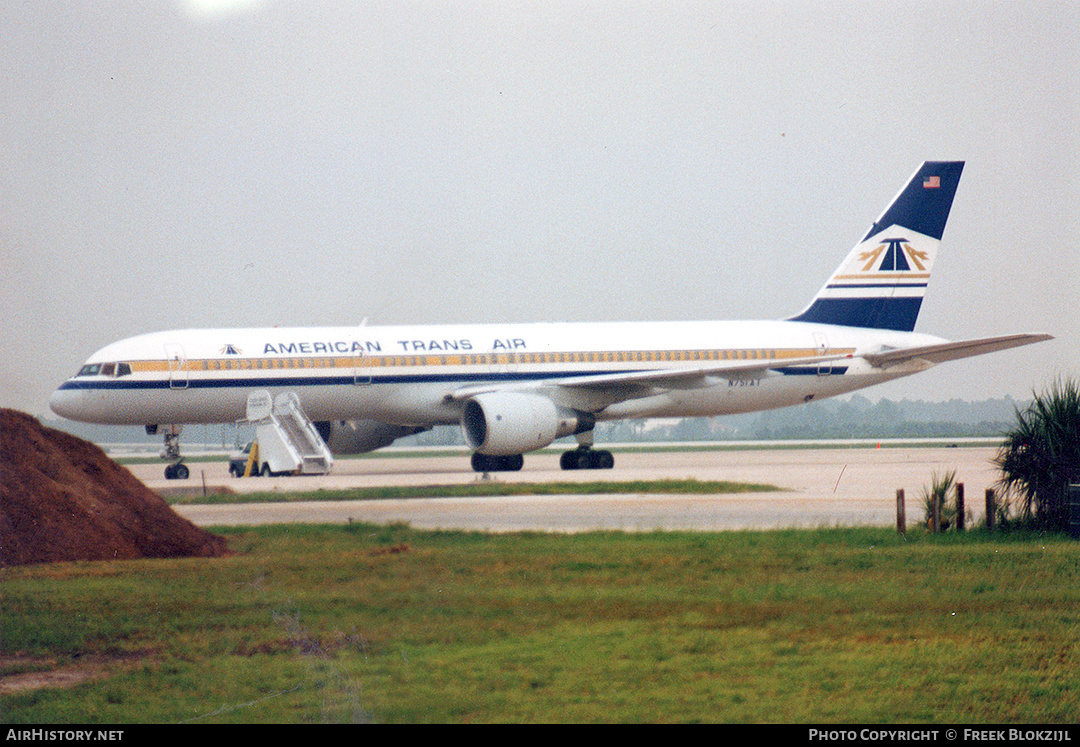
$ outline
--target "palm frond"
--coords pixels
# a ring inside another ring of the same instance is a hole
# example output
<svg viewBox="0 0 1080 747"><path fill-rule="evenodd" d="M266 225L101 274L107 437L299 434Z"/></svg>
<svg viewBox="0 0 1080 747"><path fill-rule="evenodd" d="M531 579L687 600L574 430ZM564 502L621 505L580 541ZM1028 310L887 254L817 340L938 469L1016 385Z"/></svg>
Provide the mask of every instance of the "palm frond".
<svg viewBox="0 0 1080 747"><path fill-rule="evenodd" d="M1009 432L993 463L1002 471L998 486L1015 506L1020 517L1044 528L1061 529L1067 525L1065 490L1070 481L1080 479L1080 386L1073 380L1058 380L1043 394L1036 394L1026 409L1016 411L1016 424Z"/></svg>

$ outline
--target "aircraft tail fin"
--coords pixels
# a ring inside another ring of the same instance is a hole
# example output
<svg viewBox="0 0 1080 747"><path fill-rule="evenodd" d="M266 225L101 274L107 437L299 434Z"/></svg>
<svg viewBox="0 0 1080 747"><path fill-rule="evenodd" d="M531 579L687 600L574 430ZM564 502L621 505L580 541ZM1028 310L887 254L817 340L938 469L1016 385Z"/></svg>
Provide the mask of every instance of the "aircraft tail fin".
<svg viewBox="0 0 1080 747"><path fill-rule="evenodd" d="M965 162L928 162L921 166L834 273L805 310L789 320L857 327L913 331L963 167Z"/></svg>

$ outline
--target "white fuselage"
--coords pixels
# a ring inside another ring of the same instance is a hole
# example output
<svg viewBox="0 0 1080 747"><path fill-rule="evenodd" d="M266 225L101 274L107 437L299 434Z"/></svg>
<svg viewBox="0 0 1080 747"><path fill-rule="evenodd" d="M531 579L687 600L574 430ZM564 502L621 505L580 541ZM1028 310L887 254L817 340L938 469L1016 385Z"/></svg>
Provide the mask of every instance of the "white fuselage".
<svg viewBox="0 0 1080 747"><path fill-rule="evenodd" d="M599 421L623 418L709 416L780 407L845 393L925 369L913 363L882 370L857 357L860 353L943 342L940 338L915 333L782 321L580 323L179 330L141 335L108 345L90 357L80 372L55 391L50 404L56 413L74 420L120 425L223 423L243 420L248 395L255 391L296 392L308 417L316 421L367 419L396 424L424 426L459 423L462 403L453 394L473 386L497 383L500 388L542 390L558 404L592 412ZM710 377L689 388L658 388L647 396L622 398L568 391L550 383L597 375L667 370L740 360L772 360L777 364L767 370ZM806 357L830 358L820 366L806 365ZM802 363L785 369L784 359L801 359Z"/></svg>

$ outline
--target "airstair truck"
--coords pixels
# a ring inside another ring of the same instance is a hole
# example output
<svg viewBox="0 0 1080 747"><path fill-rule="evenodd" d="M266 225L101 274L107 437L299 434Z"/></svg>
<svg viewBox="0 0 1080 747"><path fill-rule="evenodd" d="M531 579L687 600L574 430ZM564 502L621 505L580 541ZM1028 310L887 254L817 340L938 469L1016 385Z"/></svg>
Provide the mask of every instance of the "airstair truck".
<svg viewBox="0 0 1080 747"><path fill-rule="evenodd" d="M297 395L293 392L283 392L273 399L268 391L262 390L249 395L247 402L247 421L256 426L256 442L252 449L252 463L248 469L250 474L269 476L313 474L329 474L333 465L333 456L312 422L303 412Z"/></svg>

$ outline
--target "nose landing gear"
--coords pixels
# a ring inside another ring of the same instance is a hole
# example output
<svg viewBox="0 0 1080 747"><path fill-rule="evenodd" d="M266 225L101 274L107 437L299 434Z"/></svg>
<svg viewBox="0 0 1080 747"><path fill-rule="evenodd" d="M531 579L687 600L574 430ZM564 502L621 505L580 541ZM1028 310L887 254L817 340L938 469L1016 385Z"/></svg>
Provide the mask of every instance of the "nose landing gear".
<svg viewBox="0 0 1080 747"><path fill-rule="evenodd" d="M186 480L190 475L188 467L182 463L182 457L180 453L180 436L183 425L166 425L164 431L164 449L160 457L174 462L165 467L164 474L165 478L171 480L175 479ZM157 433L158 425L146 425L146 432L151 435Z"/></svg>

